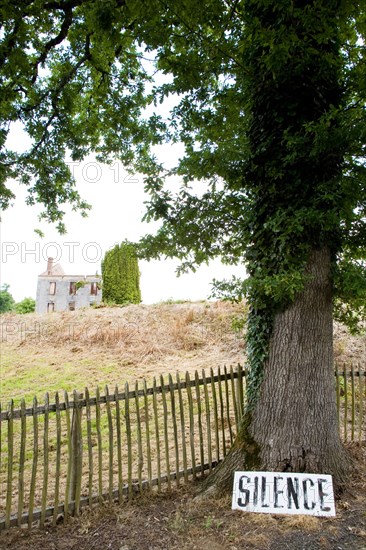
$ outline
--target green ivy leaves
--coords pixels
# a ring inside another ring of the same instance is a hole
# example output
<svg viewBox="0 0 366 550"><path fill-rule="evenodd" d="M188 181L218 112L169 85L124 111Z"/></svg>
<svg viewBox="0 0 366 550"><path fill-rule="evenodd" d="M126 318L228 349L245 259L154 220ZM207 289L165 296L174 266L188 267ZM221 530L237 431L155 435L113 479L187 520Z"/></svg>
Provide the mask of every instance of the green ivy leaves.
<svg viewBox="0 0 366 550"><path fill-rule="evenodd" d="M140 276L136 251L136 245L127 241L123 241L120 245L116 245L110 250L106 252L102 264L103 296L103 301L107 303L122 304L137 303L141 303Z"/></svg>

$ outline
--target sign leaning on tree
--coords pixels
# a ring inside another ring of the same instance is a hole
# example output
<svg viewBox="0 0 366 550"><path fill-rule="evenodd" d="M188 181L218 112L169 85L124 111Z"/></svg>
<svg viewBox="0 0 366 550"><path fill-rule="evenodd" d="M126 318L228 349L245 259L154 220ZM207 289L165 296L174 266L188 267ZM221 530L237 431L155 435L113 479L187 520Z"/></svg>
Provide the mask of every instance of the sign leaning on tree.
<svg viewBox="0 0 366 550"><path fill-rule="evenodd" d="M319 516L335 516L335 510L332 478L328 475L298 473L252 472L235 472L232 502L232 509L236 509L249 512L284 514L301 514Z"/></svg>

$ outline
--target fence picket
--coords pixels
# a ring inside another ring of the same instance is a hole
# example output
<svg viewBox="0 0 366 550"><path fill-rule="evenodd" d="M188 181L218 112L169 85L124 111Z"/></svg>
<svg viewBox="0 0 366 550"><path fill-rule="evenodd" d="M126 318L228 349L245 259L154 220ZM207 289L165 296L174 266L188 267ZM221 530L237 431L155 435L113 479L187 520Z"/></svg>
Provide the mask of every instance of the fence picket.
<svg viewBox="0 0 366 550"><path fill-rule="evenodd" d="M225 395L226 413L227 423L229 428L230 438L230 444L234 443L233 442L233 433L231 424L230 413L229 387L228 382L227 368L225 364L224 367L224 379Z"/></svg>
<svg viewBox="0 0 366 550"><path fill-rule="evenodd" d="M21 417L21 439L20 444L19 463L18 486L18 526L20 526L22 517L24 500L24 469L25 457L26 435L26 427L25 406L25 401L23 398L21 401L20 413Z"/></svg>
<svg viewBox="0 0 366 550"><path fill-rule="evenodd" d="M66 407L65 417L66 417L67 458L67 469L66 482L64 502L64 522L66 523L68 518L69 508L69 502L70 488L72 468L72 453L71 430L70 411L68 394L65 390L64 395L64 399Z"/></svg>
<svg viewBox="0 0 366 550"><path fill-rule="evenodd" d="M10 524L10 520L12 500L12 492L13 470L13 457L14 447L13 424L14 402L12 399L9 404L8 417L8 432L7 436L8 444L8 457L7 480L6 509L5 527L9 528Z"/></svg>
<svg viewBox="0 0 366 550"><path fill-rule="evenodd" d="M215 384L214 379L214 373L212 367L210 370L211 386L213 401L214 421L215 435L216 457L216 461L219 462L220 460L220 449L219 430L218 413L217 400Z"/></svg>
<svg viewBox="0 0 366 550"><path fill-rule="evenodd" d="M335 367L336 379L336 402L338 418L338 423L340 426L340 384L339 379L340 377L338 364L337 363Z"/></svg>
<svg viewBox="0 0 366 550"><path fill-rule="evenodd" d="M102 447L101 424L100 399L100 393L99 386L97 386L96 391L96 405L95 403L96 409L95 411L96 415L96 432L97 436L98 458L98 495L100 503L103 499L103 487L102 470L103 472L102 466L103 462L102 453Z"/></svg>
<svg viewBox="0 0 366 550"><path fill-rule="evenodd" d="M137 434L138 456L138 479L139 489L142 493L142 480L143 462L142 441L141 426L141 422L139 402L139 394L138 383L136 380L135 387L135 397L136 419Z"/></svg>
<svg viewBox="0 0 366 550"><path fill-rule="evenodd" d="M190 373L186 372L186 386L188 399L189 415L190 437L191 459L192 463L193 477L196 478L196 465L195 452L194 429L193 401L191 387L189 374Z"/></svg>
<svg viewBox="0 0 366 550"><path fill-rule="evenodd" d="M173 427L174 445L175 451L176 485L179 486L180 477L179 470L179 456L178 435L175 403L174 388L173 379L170 373L168 379L169 385L170 397L171 405L172 419Z"/></svg>
<svg viewBox="0 0 366 550"><path fill-rule="evenodd" d="M363 389L362 378L364 378L365 384L365 398L366 396L366 372L364 373L365 377L362 377L361 368L359 364L358 368L359 376L359 385L358 383L359 389L358 387L359 393L359 406L358 427L358 438L359 444L361 444L362 438L362 426L363 422L364 406L364 393Z"/></svg>
<svg viewBox="0 0 366 550"><path fill-rule="evenodd" d="M153 407L154 415L155 435L156 449L157 471L157 478L158 490L161 491L161 468L160 463L161 465L160 454L160 442L159 417L157 403L157 388L156 379L154 376L153 381Z"/></svg>
<svg viewBox="0 0 366 550"><path fill-rule="evenodd" d="M238 378L237 377L238 397L238 414L239 424L243 415L243 414L245 402L244 395L244 387L243 389L244 380L246 380L246 373L245 369L243 372L243 367L239 364L237 368Z"/></svg>
<svg viewBox="0 0 366 550"><path fill-rule="evenodd" d="M113 425L111 409L110 401L109 396L109 389L107 385L105 387L106 405L108 425L109 454L109 462L108 475L109 481L108 485L109 501L112 502L113 498L113 438Z"/></svg>
<svg viewBox="0 0 366 550"><path fill-rule="evenodd" d="M126 432L127 454L127 458L128 466L127 464L128 472L128 498L131 499L133 494L132 477L132 442L131 429L130 418L129 395L129 385L126 381L125 388L125 416Z"/></svg>
<svg viewBox="0 0 366 550"><path fill-rule="evenodd" d="M117 450L118 472L118 500L121 505L123 498L123 488L122 465L122 443L121 426L120 403L118 397L118 387L116 384L115 390L116 412L116 423L117 445Z"/></svg>
<svg viewBox="0 0 366 550"><path fill-rule="evenodd" d="M198 410L198 418L199 438L200 458L201 474L203 477L204 473L203 465L204 467L204 442L203 437L202 416L202 412L201 399L199 385L199 376L197 371L195 371L195 380L196 398Z"/></svg>
<svg viewBox="0 0 366 550"><path fill-rule="evenodd" d="M347 443L348 439L348 375L346 366L345 364L343 368L344 390L344 404L345 402L344 409L344 439Z"/></svg>
<svg viewBox="0 0 366 550"><path fill-rule="evenodd" d="M74 515L79 515L80 509L81 486L82 476L82 453L83 449L82 438L82 426L81 422L82 410L80 404L80 400L83 394L79 394L76 390L73 392L74 400L74 415L73 428L71 438L73 442L73 475L74 477L71 484L73 493L73 499L75 503L74 511Z"/></svg>
<svg viewBox="0 0 366 550"><path fill-rule="evenodd" d="M144 400L144 411L145 419L146 441L146 457L147 463L148 479L148 483L150 489L152 486L152 473L151 450L150 432L149 415L149 406L147 390L147 384L145 378L143 382Z"/></svg>
<svg viewBox="0 0 366 550"><path fill-rule="evenodd" d="M352 364L351 369L351 441L354 441L355 437L355 416L356 410L355 412L356 407L355 390L355 374L354 367Z"/></svg>
<svg viewBox="0 0 366 550"><path fill-rule="evenodd" d="M35 493L36 480L38 459L38 430L37 399L38 398L34 397L33 402L33 452L32 469L30 486L29 503L29 507L28 528L30 529L32 525L34 505Z"/></svg>
<svg viewBox="0 0 366 550"><path fill-rule="evenodd" d="M183 463L184 481L186 482L188 481L187 462L186 436L184 409L182 390L180 378L178 371L176 375L179 404L180 416L181 427L182 443L182 457Z"/></svg>
<svg viewBox="0 0 366 550"><path fill-rule="evenodd" d="M49 474L49 450L48 446L49 430L49 396L48 391L45 396L45 404L44 423L43 446L43 482L42 495L41 514L40 523L43 528L44 525L46 508L47 506L48 474Z"/></svg>
<svg viewBox="0 0 366 550"><path fill-rule="evenodd" d="M93 456L92 426L91 415L90 396L89 391L87 387L85 387L86 415L87 438L88 450L88 490L89 504L91 507L93 500L92 501L93 478L94 469Z"/></svg>
<svg viewBox="0 0 366 550"><path fill-rule="evenodd" d="M202 368L202 377L204 389L204 393L205 409L206 416L207 438L207 448L208 456L209 472L213 471L212 470L212 455L211 432L211 426L210 409L210 405L208 391L207 382L205 372Z"/></svg>
<svg viewBox="0 0 366 550"><path fill-rule="evenodd" d="M219 366L218 371L218 388L220 407L221 428L222 434L222 445L223 455L225 458L226 454L226 440L225 435L224 414L224 408L223 395L221 379L221 371Z"/></svg>
<svg viewBox="0 0 366 550"><path fill-rule="evenodd" d="M60 478L61 464L61 418L59 404L59 395L57 391L55 395L56 415L56 458L55 481L54 504L53 525L56 525L57 521L59 501Z"/></svg>
<svg viewBox="0 0 366 550"><path fill-rule="evenodd" d="M162 398L163 409L164 431L165 453L166 471L168 487L169 491L171 488L170 467L169 448L169 444L168 421L168 415L166 397L165 389L164 380L163 376L161 375L160 379Z"/></svg>
<svg viewBox="0 0 366 550"><path fill-rule="evenodd" d="M232 397L233 407L235 418L236 433L238 433L239 427L239 422L238 405L235 386L235 382L233 368L234 367L230 366L229 374L231 385L231 389Z"/></svg>

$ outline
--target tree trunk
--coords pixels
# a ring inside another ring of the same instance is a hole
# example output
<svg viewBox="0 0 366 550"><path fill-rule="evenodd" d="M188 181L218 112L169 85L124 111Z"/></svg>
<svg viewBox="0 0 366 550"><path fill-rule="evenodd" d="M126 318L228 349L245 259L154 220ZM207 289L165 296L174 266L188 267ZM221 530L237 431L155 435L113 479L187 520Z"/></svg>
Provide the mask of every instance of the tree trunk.
<svg viewBox="0 0 366 550"><path fill-rule="evenodd" d="M210 492L222 492L232 488L233 471L238 470L259 470L328 473L333 475L336 486L343 484L350 469L350 459L340 440L336 406L333 357L331 263L329 249L324 249L311 252L306 269L306 280L304 290L288 309L276 315L270 343L268 360L264 363L264 376L253 412L246 412L235 443L224 460L204 484L204 490Z"/></svg>

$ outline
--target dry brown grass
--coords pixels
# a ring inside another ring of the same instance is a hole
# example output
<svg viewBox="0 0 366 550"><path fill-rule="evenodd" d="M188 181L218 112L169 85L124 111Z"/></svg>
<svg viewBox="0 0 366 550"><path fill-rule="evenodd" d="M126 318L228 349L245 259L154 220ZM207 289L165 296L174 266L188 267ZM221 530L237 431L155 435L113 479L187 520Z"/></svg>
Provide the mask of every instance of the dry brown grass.
<svg viewBox="0 0 366 550"><path fill-rule="evenodd" d="M285 516L281 524L282 529L287 530L303 530L307 532L316 532L319 528L319 523L318 518L312 516L301 515L297 516Z"/></svg>
<svg viewBox="0 0 366 550"><path fill-rule="evenodd" d="M359 364L366 365L366 334L352 336L346 327L338 323L335 323L334 328L334 355L335 359L338 363L353 364Z"/></svg>
<svg viewBox="0 0 366 550"><path fill-rule="evenodd" d="M1 401L5 402L12 397L17 400L23 396L29 401L35 394L42 399L45 391L82 390L86 384L91 388L118 385L122 387L126 381L131 382L145 378L150 383L153 377L161 374L208 369L245 362L245 349L244 334L238 334L231 328L234 317L242 317L246 310L246 305L219 302L189 302L177 304L133 305L126 307L114 307L39 315L34 314L20 315L9 313L0 316L2 348L0 368ZM340 362L366 363L366 336L351 337L343 326L335 325L335 357Z"/></svg>
<svg viewBox="0 0 366 550"><path fill-rule="evenodd" d="M136 305L120 308L92 309L43 315L30 314L26 315L6 314L1 317L2 340L1 375L2 401L25 395L28 399L35 394L42 395L46 391L82 389L86 384L91 387L117 384L121 387L126 381L131 382L144 378L151 382L152 377L161 374L215 368L220 365L234 365L245 360L245 347L243 335L235 332L232 327L233 318L243 313L245 306L222 302L201 302L178 304Z"/></svg>

